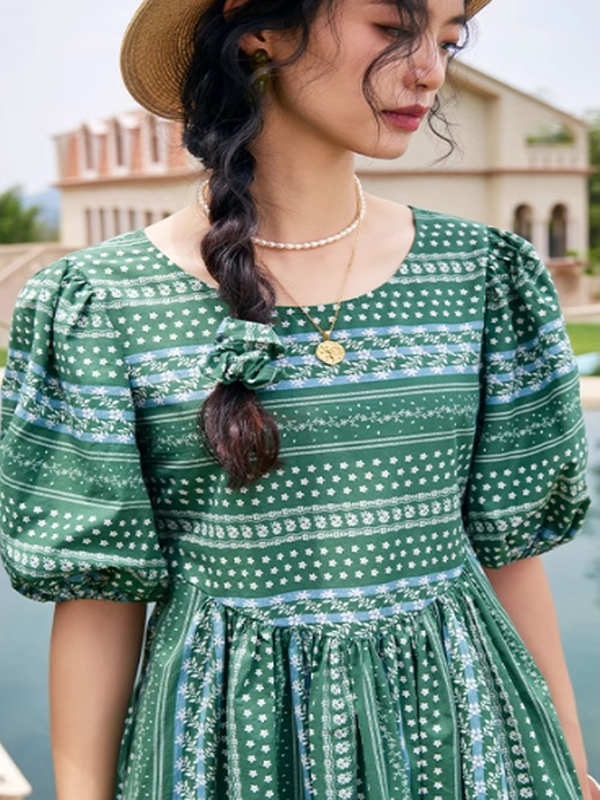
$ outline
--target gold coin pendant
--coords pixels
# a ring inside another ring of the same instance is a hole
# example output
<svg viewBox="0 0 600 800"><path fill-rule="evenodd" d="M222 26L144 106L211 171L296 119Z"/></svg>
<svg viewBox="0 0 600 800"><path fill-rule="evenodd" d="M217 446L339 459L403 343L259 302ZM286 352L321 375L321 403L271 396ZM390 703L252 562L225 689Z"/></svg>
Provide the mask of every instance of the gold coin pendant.
<svg viewBox="0 0 600 800"><path fill-rule="evenodd" d="M315 354L322 362L328 365L334 365L340 363L345 358L345 349L340 343L326 339L319 343L316 349Z"/></svg>

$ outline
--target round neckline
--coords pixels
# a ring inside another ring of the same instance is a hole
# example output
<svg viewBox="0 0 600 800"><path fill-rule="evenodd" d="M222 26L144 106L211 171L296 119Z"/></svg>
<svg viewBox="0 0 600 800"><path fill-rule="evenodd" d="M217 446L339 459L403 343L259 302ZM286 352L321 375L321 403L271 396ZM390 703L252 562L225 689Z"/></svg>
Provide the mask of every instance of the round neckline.
<svg viewBox="0 0 600 800"><path fill-rule="evenodd" d="M340 310L350 303L355 303L370 299L377 293L385 290L394 280L403 266L413 254L421 232L418 209L407 203L412 215L414 234L412 242L403 259L389 277L382 283L370 290L359 295L343 299L340 304ZM204 289L208 290L218 297L218 287L212 286L182 267L171 259L167 254L153 243L146 233L145 228L140 228L139 231L153 250L166 260L167 264L188 278L200 284ZM302 309L312 310L316 312L323 312L336 307L339 303L335 302L322 303L300 306L293 304L276 304L275 309L286 311L290 309L295 309L302 313Z"/></svg>

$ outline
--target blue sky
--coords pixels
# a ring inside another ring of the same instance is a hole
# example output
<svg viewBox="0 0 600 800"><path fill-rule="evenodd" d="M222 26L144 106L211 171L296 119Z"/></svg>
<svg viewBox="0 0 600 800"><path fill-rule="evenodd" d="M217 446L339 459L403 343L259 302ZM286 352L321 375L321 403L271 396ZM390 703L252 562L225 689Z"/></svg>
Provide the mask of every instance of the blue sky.
<svg viewBox="0 0 600 800"><path fill-rule="evenodd" d="M91 3L78 0L0 0L0 190L19 183L29 193L43 190L56 179L52 135L75 127L85 120L106 117L133 107L122 85L118 69L118 54L121 35L139 0L105 0ZM552 0L495 0L479 15L477 38L464 60L517 87L539 95L567 111L580 115L592 107L600 108L600 49L596 43L600 24L600 3L596 0L581 0L567 4Z"/></svg>

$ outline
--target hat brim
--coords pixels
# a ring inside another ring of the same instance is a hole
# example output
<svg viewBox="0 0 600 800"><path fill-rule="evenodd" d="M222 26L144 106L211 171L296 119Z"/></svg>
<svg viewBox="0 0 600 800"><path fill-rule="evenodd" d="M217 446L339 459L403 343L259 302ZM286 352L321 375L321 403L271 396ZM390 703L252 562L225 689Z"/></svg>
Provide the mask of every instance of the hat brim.
<svg viewBox="0 0 600 800"><path fill-rule="evenodd" d="M181 86L193 54L193 33L200 18L214 0L179 0L175 3L165 0L145 0L136 12L125 33L121 48L121 71L126 87L139 104L158 116L170 119L180 119L184 116L180 98Z"/></svg>
<svg viewBox="0 0 600 800"><path fill-rule="evenodd" d="M182 84L193 56L193 33L200 18L215 0L144 0L133 17L124 35L121 50L121 72L126 86L133 98L143 107L160 117L177 120L181 120L184 116L180 96ZM468 7L468 16L472 17L492 0L470 0Z"/></svg>

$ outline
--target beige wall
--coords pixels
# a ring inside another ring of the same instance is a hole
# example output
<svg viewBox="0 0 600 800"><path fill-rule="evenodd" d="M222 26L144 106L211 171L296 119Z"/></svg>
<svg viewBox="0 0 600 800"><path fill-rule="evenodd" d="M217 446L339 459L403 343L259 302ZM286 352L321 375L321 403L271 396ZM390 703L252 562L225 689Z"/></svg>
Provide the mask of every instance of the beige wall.
<svg viewBox="0 0 600 800"><path fill-rule="evenodd" d="M173 213L187 204L194 202L197 182L187 178L168 183L129 185L117 188L81 187L63 190L61 225L61 240L71 247L83 247L90 243L88 239L86 209L94 212L94 242L115 235L112 213L114 209L122 209L123 231L147 225L145 213L150 210L156 222L167 211ZM489 213L489 181L483 176L464 176L432 174L408 175L372 172L361 174L365 191L396 201L493 224L498 224L496 219ZM97 213L101 209L105 209L106 215L105 237L100 235ZM127 209L137 209L135 225L129 225Z"/></svg>
<svg viewBox="0 0 600 800"><path fill-rule="evenodd" d="M448 174L427 172L403 174L373 169L366 159L357 159L357 167L366 191L395 201L471 219L512 230L515 210L521 204L528 204L533 209L534 225L533 243L544 258L548 255L548 225L553 207L558 204L566 205L569 219L568 248L584 255L588 248L587 233L587 192L585 176L564 174L480 174ZM120 210L120 232L148 225L147 213L157 222L166 213L172 213L195 200L197 180L188 177L168 181L128 183L123 185L64 188L62 195L61 240L70 247L80 247L115 235L114 209ZM86 210L93 211L92 227L95 232L89 241ZM98 216L100 208L105 210L105 228L102 236ZM136 211L132 225L128 210Z"/></svg>
<svg viewBox="0 0 600 800"><path fill-rule="evenodd" d="M492 98L493 116L489 117L489 130L493 143L492 149L494 156L488 166L492 168L587 168L588 162L587 129L585 123L533 96L506 85L472 68L458 63L455 68L458 83L462 86L462 96L466 98L473 94L484 94ZM527 145L527 137L545 123L558 123L564 125L573 133L575 140L572 145L545 147Z"/></svg>
<svg viewBox="0 0 600 800"><path fill-rule="evenodd" d="M149 224L148 214L154 223L167 214L172 214L187 204L194 201L197 181L190 177L169 179L133 181L103 185L101 184L63 188L61 204L61 241L72 247L81 247L114 235ZM87 211L91 212L92 237L89 236ZM104 211L104 231L102 236L100 210ZM119 230L116 230L115 210L119 212ZM135 212L131 220L130 212Z"/></svg>
<svg viewBox="0 0 600 800"><path fill-rule="evenodd" d="M584 124L575 124L571 118L518 94L507 93L501 97L502 111L498 118L497 140L501 156L501 163L521 168L538 167L556 168L583 167L587 166L587 144ZM562 123L571 130L575 137L575 142L571 145L562 145L550 147L527 145L527 136L534 132L539 126L549 122Z"/></svg>
<svg viewBox="0 0 600 800"><path fill-rule="evenodd" d="M359 167L372 171L391 172L402 172L431 167L437 172L445 170L504 170L547 169L576 170L585 169L588 163L587 128L583 122L550 106L534 97L515 90L463 65L458 67L453 83L455 88L444 89L445 113L449 121L454 124L453 133L458 146L454 154L438 164L433 164L445 151L444 145L438 142L425 125L412 137L410 148L402 158L388 161L359 158ZM565 125L574 134L574 144L547 147L527 145L527 137L547 122Z"/></svg>
<svg viewBox="0 0 600 800"><path fill-rule="evenodd" d="M362 180L365 190L371 193L397 202L493 224L488 211L488 187L486 179L482 176L463 176L432 174L424 173L420 175L383 174L379 175L371 174L363 175Z"/></svg>

